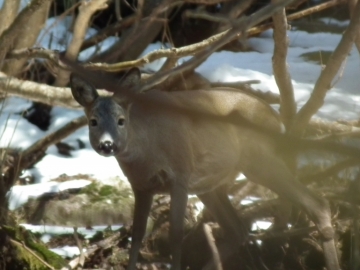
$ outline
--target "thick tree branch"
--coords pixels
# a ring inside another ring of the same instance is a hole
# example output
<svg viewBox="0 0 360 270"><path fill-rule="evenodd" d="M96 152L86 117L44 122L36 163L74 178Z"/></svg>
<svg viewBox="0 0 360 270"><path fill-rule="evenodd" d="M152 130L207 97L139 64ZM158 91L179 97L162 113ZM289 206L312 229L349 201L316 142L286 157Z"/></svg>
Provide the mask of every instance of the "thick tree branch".
<svg viewBox="0 0 360 270"><path fill-rule="evenodd" d="M273 31L274 43L274 52L272 60L274 76L281 95L281 117L285 127L288 127L296 113L296 107L293 86L291 80L291 76L288 70L286 59L287 55L289 41L287 35L287 29L288 27L286 18L285 9L281 9L273 15L274 33ZM273 0L274 3L278 2L278 0Z"/></svg>
<svg viewBox="0 0 360 270"><path fill-rule="evenodd" d="M53 106L60 106L62 107L79 109L81 108L78 103L74 100L69 88L55 87L44 84L41 84L30 81L25 81L10 77L0 71L0 92L13 96L29 99L36 102L41 102ZM108 91L99 91L103 95L109 95Z"/></svg>
<svg viewBox="0 0 360 270"><path fill-rule="evenodd" d="M13 45L15 40L18 36L20 32L23 27L34 13L35 11L48 2L52 1L50 0L33 0L27 7L23 9L21 13L17 16L13 23L4 31L0 37L0 69L1 69L3 62L4 59L8 51L10 51Z"/></svg>
<svg viewBox="0 0 360 270"><path fill-rule="evenodd" d="M11 24L14 20L18 13L18 12L20 5L21 0L12 0L10 1L4 1L3 6L0 11L0 36Z"/></svg>
<svg viewBox="0 0 360 270"><path fill-rule="evenodd" d="M22 48L26 48L34 46L39 34L43 27L48 17L48 12L52 1L48 1L37 9L29 19L25 25L20 29L18 36L14 41L13 48L18 49ZM3 72L9 75L14 76L20 73L28 58L24 58L18 60L6 62L3 67Z"/></svg>
<svg viewBox="0 0 360 270"><path fill-rule="evenodd" d="M342 39L333 53L330 58L326 66L322 71L320 76L316 83L313 91L310 98L305 105L301 108L299 112L296 116L293 123L291 128L291 132L295 134L302 132L308 123L310 119L318 110L324 103L324 99L327 93L331 88L331 83L335 76L338 72L344 60L347 56L351 49L358 32L360 28L360 0L356 5L354 11L353 16L347 29L343 35Z"/></svg>

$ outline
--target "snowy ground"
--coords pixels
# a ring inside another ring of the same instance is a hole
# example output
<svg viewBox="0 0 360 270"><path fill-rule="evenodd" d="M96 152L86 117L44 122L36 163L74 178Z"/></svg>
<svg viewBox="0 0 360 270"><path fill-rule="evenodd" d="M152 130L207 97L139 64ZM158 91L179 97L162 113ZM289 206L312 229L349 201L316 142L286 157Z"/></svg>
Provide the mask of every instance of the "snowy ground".
<svg viewBox="0 0 360 270"><path fill-rule="evenodd" d="M26 186L15 186L9 194L10 208L15 209L25 203L29 197L39 196L44 192L62 190L71 187L81 187L90 183L86 180L73 181L65 183L48 182L61 175L91 174L100 181L105 181L115 176L125 179L114 158L105 158L98 155L91 149L89 141L87 127L79 130L64 140L68 144L74 146L77 150L71 152L72 157L66 157L59 154L54 146L49 148L45 157L28 172L34 175L37 184ZM279 93L272 73L272 64L271 60L273 51L272 31L268 30L259 37L249 39L249 46L254 50L242 53L222 52L215 53L196 70L212 81L222 81L227 82L243 80L258 80L262 82L256 88L267 91ZM290 46L288 57L289 68L292 76L296 99L300 108L307 100L322 68L321 63L305 61L301 54L312 52L319 53L319 59L321 51L332 51L341 39L341 34L321 33L310 34L302 31L289 31ZM44 132L21 117L19 113L32 104L28 101L17 98L9 98L4 102L0 104L0 147L28 147L45 135L52 132L76 117L82 115L81 111L56 108L52 110L52 122L48 131ZM325 104L316 116L331 120L340 119L358 119L360 112L359 102L360 98L359 86L360 82L359 53L354 47L345 63L343 73L340 79L327 96ZM60 34L65 32L70 36L66 29L67 21L58 23L54 26L54 19L49 19L47 26L53 26L51 31L60 39ZM47 48L58 49L64 49L64 45L56 44L49 44L49 37L42 33L39 38L39 45ZM145 68L156 70L164 60L158 60ZM145 54L161 47L161 44L153 44L146 49ZM84 141L86 149L79 149L77 139ZM103 50L113 42L114 37L104 42ZM328 23L345 24L329 19L322 19ZM91 52L90 48L87 53L80 56L85 60ZM90 30L89 35L93 34L95 30Z"/></svg>

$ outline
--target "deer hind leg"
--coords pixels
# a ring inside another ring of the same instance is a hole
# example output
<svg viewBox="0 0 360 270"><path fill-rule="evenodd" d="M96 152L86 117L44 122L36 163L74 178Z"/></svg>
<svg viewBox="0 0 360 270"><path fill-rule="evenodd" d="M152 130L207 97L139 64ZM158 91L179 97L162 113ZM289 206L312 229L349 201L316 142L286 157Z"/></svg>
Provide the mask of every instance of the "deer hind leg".
<svg viewBox="0 0 360 270"><path fill-rule="evenodd" d="M244 169L244 173L249 179L270 189L282 197L286 198L296 205L301 207L305 210L317 227L322 237L322 242L326 265L328 270L340 270L334 238L334 231L331 222L331 213L329 205L327 201L318 195L316 195L295 179L294 177L281 158L277 158L275 153L265 153L261 152L252 163L248 162L246 168Z"/></svg>
<svg viewBox="0 0 360 270"><path fill-rule="evenodd" d="M248 235L248 230L247 226L244 226L238 216L228 197L227 190L225 186L221 186L214 190L213 191L198 195L199 198L204 204L211 213L225 233L226 241L223 245L219 246L219 250L220 256L223 262L235 252L239 249L240 245L244 244L245 241ZM259 258L255 258L251 261L253 264L251 269L267 269L263 262ZM206 265L204 269L212 269L216 268L212 261Z"/></svg>

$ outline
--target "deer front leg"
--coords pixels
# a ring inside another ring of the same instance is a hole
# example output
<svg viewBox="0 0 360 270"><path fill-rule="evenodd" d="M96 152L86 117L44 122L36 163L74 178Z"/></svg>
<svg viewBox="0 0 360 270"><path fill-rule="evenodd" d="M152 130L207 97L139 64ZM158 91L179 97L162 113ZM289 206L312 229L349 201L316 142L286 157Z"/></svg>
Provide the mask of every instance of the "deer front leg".
<svg viewBox="0 0 360 270"><path fill-rule="evenodd" d="M129 263L126 270L135 270L136 264L141 246L142 240L145 234L147 222L147 219L149 215L152 203L153 195L150 191L141 191L133 189L135 199L134 216L132 234L132 241L130 250L129 255Z"/></svg>
<svg viewBox="0 0 360 270"><path fill-rule="evenodd" d="M171 270L181 270L181 250L184 232L184 220L188 197L187 187L185 186L185 182L177 181L172 184L170 194L171 198L170 211L170 230L169 234L172 259L172 265Z"/></svg>

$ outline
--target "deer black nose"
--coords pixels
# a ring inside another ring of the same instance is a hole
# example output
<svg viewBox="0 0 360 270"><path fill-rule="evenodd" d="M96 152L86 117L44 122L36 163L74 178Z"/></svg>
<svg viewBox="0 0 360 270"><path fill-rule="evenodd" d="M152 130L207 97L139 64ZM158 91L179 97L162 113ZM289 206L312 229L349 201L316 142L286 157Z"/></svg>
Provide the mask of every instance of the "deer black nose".
<svg viewBox="0 0 360 270"><path fill-rule="evenodd" d="M101 152L102 153L106 155L108 155L113 154L116 149L116 147L113 142L109 141L103 141L105 142L100 142L99 147L98 147Z"/></svg>

